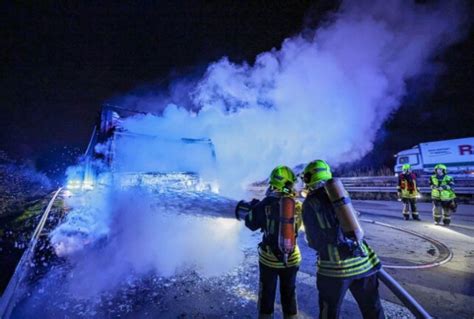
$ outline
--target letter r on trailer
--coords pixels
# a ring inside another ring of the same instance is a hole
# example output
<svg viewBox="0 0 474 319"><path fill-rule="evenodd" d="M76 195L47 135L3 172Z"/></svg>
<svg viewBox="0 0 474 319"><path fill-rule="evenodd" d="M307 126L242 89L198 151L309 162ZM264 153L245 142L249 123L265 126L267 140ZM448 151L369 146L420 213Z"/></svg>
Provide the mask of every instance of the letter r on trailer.
<svg viewBox="0 0 474 319"><path fill-rule="evenodd" d="M464 153L467 153L467 155L474 155L473 145L459 145L459 149L460 155L464 155Z"/></svg>

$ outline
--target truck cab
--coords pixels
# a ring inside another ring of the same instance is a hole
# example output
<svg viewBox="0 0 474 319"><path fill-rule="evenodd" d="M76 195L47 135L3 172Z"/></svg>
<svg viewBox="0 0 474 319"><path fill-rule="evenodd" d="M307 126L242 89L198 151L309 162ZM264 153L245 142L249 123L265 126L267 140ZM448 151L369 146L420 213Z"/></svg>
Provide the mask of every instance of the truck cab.
<svg viewBox="0 0 474 319"><path fill-rule="evenodd" d="M410 164L412 171L423 171L423 164L421 158L420 150L418 145L409 149L401 151L395 155L396 159L396 163L394 169L395 174L397 175L402 172L402 166L405 164Z"/></svg>

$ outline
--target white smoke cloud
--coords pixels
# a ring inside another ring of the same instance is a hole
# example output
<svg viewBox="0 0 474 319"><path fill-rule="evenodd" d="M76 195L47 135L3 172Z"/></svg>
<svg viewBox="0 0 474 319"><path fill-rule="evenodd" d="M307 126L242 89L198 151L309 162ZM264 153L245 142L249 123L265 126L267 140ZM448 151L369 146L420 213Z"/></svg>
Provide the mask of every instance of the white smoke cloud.
<svg viewBox="0 0 474 319"><path fill-rule="evenodd" d="M198 165L197 172L214 171L225 195L238 196L249 182L265 178L273 167L280 164L292 166L319 158L324 158L334 165L359 159L372 149L376 133L383 123L397 108L406 92L405 81L430 70L430 59L441 50L460 39L465 21L462 2L450 1L420 5L411 2L391 0L387 1L345 1L331 21L308 36L297 35L284 41L281 48L260 54L253 65L232 63L225 57L209 66L204 76L189 93L195 108L189 110L170 103L161 116L140 116L126 120L123 126L130 131L159 136L167 141L183 137L200 138L211 138L216 148L217 166ZM116 156L124 168L132 157L142 162L181 163L186 158L197 158L192 153L176 152L157 154L150 149L167 151L168 147L159 139L147 142L147 150L137 150L135 143L117 143L117 149L123 156ZM168 100L155 101L157 109L161 109Z"/></svg>
<svg viewBox="0 0 474 319"><path fill-rule="evenodd" d="M74 275L69 278L65 284L69 293L78 298L88 298L120 286L130 276L138 277L152 273L162 276L172 276L188 269L193 269L204 277L220 275L229 271L243 260L242 246L239 242L242 226L238 221L228 218L226 212L232 212L234 203L205 193L182 190L178 192L167 190L163 192L153 192L139 188L131 187L123 189L102 188L66 199L67 204L72 210L67 217L67 221L56 229L51 235L51 240L58 255L67 257Z"/></svg>

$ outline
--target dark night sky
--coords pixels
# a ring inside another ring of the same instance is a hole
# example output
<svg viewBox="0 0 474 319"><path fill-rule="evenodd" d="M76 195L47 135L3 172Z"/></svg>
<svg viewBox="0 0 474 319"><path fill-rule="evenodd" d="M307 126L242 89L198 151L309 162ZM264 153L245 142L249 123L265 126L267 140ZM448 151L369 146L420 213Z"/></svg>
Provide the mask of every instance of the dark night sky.
<svg viewBox="0 0 474 319"><path fill-rule="evenodd" d="M0 132L0 147L16 158L30 158L40 169L49 170L61 163L60 167L72 163L72 155L85 148L98 111L105 100L133 89L141 85L158 81L173 72L196 70L227 54L233 61L251 60L259 53L280 45L283 39L299 32L308 23L314 23L325 11L337 8L337 3L327 1L263 1L259 2L195 1L156 1L153 6L137 2L109 6L93 4L72 5L64 0L48 7L26 1L0 3L0 105L1 109ZM423 81L410 84L410 93L400 110L385 126L380 135L375 154L366 157L367 163L393 165L389 161L394 152L420 142L428 140L474 135L474 31L465 40L437 58L447 66L433 90L424 90Z"/></svg>

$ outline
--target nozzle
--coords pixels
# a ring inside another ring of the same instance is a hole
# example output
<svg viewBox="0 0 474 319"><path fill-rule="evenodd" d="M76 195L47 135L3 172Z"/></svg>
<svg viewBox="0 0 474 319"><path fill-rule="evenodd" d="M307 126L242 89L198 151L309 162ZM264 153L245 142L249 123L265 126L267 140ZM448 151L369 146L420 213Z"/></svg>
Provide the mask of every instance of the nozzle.
<svg viewBox="0 0 474 319"><path fill-rule="evenodd" d="M254 199L253 198L251 202L247 202L243 200L239 201L235 209L235 216L237 220L241 220L245 218L259 201L260 200Z"/></svg>

